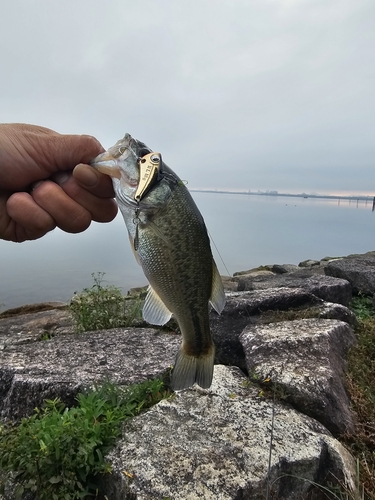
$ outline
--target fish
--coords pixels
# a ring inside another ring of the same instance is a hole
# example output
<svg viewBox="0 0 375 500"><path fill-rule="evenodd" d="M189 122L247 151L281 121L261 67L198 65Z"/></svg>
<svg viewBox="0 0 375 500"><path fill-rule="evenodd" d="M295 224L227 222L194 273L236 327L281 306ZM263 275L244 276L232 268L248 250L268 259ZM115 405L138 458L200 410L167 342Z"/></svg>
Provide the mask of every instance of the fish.
<svg viewBox="0 0 375 500"><path fill-rule="evenodd" d="M182 343L171 374L171 388L175 391L186 389L196 384L205 389L211 386L213 377L215 349L210 330L209 319L209 304L220 314L225 306L225 295L221 278L212 254L209 237L204 220L184 182L164 162L160 153L154 151L128 133L115 144L90 162L91 166L112 178L116 200L125 222L134 254L149 283L142 314L145 321L154 325L165 325L173 315L179 326L182 336Z"/></svg>

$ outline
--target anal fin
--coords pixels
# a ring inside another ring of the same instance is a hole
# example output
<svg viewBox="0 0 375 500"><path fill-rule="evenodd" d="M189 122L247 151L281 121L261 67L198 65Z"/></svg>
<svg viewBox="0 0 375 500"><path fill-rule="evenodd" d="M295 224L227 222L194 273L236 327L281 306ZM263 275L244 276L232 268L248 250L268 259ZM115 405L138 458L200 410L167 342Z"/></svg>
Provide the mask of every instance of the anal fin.
<svg viewBox="0 0 375 500"><path fill-rule="evenodd" d="M224 308L226 300L225 294L220 274L214 261L213 260L212 287L211 296L209 300L213 308L220 314Z"/></svg>

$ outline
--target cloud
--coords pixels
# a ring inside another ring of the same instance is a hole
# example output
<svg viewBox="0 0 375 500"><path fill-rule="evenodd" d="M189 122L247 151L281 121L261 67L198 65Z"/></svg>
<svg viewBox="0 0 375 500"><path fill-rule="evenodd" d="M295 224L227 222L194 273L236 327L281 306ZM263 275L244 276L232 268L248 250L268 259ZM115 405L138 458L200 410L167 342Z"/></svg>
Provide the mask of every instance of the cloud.
<svg viewBox="0 0 375 500"><path fill-rule="evenodd" d="M0 34L0 53L2 72L0 83L0 105L3 120L32 122L53 128L61 132L95 134L107 148L127 131L161 152L168 163L193 186L264 189L367 191L371 185L374 153L375 70L372 61L375 46L374 24L375 4L369 0L333 0L329 3L318 0L270 0L240 1L218 0L144 1L136 2L85 0L60 2L43 0L25 2L14 0L4 9Z"/></svg>

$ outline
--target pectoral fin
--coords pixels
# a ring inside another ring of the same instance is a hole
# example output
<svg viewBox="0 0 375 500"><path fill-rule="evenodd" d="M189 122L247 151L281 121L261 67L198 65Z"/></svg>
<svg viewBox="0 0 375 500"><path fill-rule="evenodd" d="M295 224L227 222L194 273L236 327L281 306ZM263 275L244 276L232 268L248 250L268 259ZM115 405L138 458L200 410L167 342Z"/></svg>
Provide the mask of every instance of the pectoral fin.
<svg viewBox="0 0 375 500"><path fill-rule="evenodd" d="M164 325L171 318L172 314L169 310L165 305L159 296L151 286L149 286L142 313L144 320L151 324L156 325Z"/></svg>
<svg viewBox="0 0 375 500"><path fill-rule="evenodd" d="M216 265L214 261L213 262L212 288L210 300L209 299L210 303L215 310L220 314L225 306L226 299L222 282L219 272Z"/></svg>

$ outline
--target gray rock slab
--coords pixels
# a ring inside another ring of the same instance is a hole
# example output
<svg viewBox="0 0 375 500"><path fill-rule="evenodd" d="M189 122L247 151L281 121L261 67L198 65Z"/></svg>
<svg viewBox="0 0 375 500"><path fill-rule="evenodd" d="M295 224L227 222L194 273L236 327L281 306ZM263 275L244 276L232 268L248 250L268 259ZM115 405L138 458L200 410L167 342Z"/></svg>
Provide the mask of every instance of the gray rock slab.
<svg viewBox="0 0 375 500"><path fill-rule="evenodd" d="M6 317L0 317L0 351L7 348L25 343L29 343L61 334L73 332L73 320L69 311L62 309L52 309L48 310L24 314L11 315Z"/></svg>
<svg viewBox="0 0 375 500"><path fill-rule="evenodd" d="M367 295L371 295L375 293L375 252L368 252L370 253L359 255L355 255L329 262L325 268L325 273L326 275L344 279L351 283L354 294L362 293Z"/></svg>
<svg viewBox="0 0 375 500"><path fill-rule="evenodd" d="M320 266L320 261L311 259L310 259L303 261L298 264L299 267L311 267Z"/></svg>
<svg viewBox="0 0 375 500"><path fill-rule="evenodd" d="M110 500L143 500L166 499L197 500L264 500L268 480L271 485L272 498L295 500L307 497L312 488L311 480L322 485L343 481L349 489L354 489L355 468L353 459L340 443L334 439L324 427L316 421L298 413L286 405L276 403L274 407L271 401L258 396L258 392L246 379L237 368L216 366L212 387L208 390L195 388L177 393L175 397L165 400L124 426L122 438L107 457L113 468L111 475L106 477L103 484L104 492ZM273 436L270 471L268 465L272 424ZM325 497L317 495L316 499Z"/></svg>
<svg viewBox="0 0 375 500"><path fill-rule="evenodd" d="M349 400L344 387L344 372L346 365L346 355L349 348L356 341L353 332L347 324L341 321L325 319L305 319L300 320L251 326L246 327L240 337L245 352L247 369L250 376L262 381L268 378L277 384L278 391L298 410L317 419L335 435L339 435L354 429Z"/></svg>
<svg viewBox="0 0 375 500"><path fill-rule="evenodd" d="M181 342L181 337L149 328L124 328L53 337L49 340L10 346L0 352L0 415L9 418L17 418L30 415L35 407L40 406L46 398L60 397L68 404L72 404L78 391L95 383L107 380L120 385L127 385L162 376L174 362L175 356Z"/></svg>
<svg viewBox="0 0 375 500"><path fill-rule="evenodd" d="M346 322L352 327L356 327L358 323L356 316L351 310L344 306L340 304L332 303L328 302L324 302L321 306L320 311L317 317L324 319L334 319Z"/></svg>
<svg viewBox="0 0 375 500"><path fill-rule="evenodd" d="M336 277L322 275L310 274L305 275L306 271L302 270L302 273L288 273L270 276L246 277L240 278L238 285L238 291L255 290L261 290L271 288L300 288L328 302L338 303L347 306L352 298L352 292L350 284L347 280Z"/></svg>
<svg viewBox="0 0 375 500"><path fill-rule="evenodd" d="M227 294L227 299L225 307L220 316L213 310L210 314L210 322L212 335L215 343L216 349L215 359L218 364L234 365L242 369L246 369L245 357L242 345L239 341L239 335L247 324L256 321L256 315L263 311L274 310L285 310L292 307L297 307L308 304L315 304L321 302L316 297L305 291L300 289L271 289L261 290L257 292L237 293Z"/></svg>
<svg viewBox="0 0 375 500"><path fill-rule="evenodd" d="M14 316L22 314L36 313L38 312L45 311L53 309L67 309L67 303L59 301L48 301L50 302L35 303L22 305L15 308L8 309L0 313L0 319L7 317Z"/></svg>
<svg viewBox="0 0 375 500"><path fill-rule="evenodd" d="M260 316L254 318L251 324L266 324L275 322L296 320L297 319L319 318L324 319L334 319L346 322L352 327L355 327L358 323L356 316L352 311L343 305L322 301L321 300L318 304L307 304L298 308L292 309L285 311L274 311L270 310L262 312Z"/></svg>
<svg viewBox="0 0 375 500"><path fill-rule="evenodd" d="M299 270L299 268L297 265L291 264L276 264L272 266L272 272L276 274L281 274L295 272Z"/></svg>

